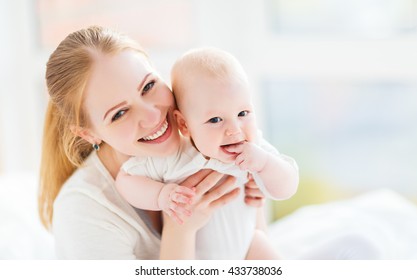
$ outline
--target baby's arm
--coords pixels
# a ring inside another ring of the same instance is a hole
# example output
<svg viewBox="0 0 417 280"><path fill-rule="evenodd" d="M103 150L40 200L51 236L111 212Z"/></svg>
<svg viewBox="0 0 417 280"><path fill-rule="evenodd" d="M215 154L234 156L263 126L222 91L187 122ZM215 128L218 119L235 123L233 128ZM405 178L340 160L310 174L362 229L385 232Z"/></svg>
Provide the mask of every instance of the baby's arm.
<svg viewBox="0 0 417 280"><path fill-rule="evenodd" d="M292 196L296 192L298 185L298 171L296 167L282 157L274 154L263 149L254 143L248 142L244 142L244 143L227 148L229 152L234 152L239 154L236 158L236 163L242 170L246 170L258 174L270 196L274 199L286 199Z"/></svg>
<svg viewBox="0 0 417 280"><path fill-rule="evenodd" d="M190 216L191 212L185 208L186 205L191 203L192 198L195 194L194 190L187 187L171 183L172 184L166 184L156 181L144 176L131 175L120 169L116 179L116 187L121 196L127 200L131 205L137 208L147 210L162 210L172 217L180 223L183 223L178 214Z"/></svg>

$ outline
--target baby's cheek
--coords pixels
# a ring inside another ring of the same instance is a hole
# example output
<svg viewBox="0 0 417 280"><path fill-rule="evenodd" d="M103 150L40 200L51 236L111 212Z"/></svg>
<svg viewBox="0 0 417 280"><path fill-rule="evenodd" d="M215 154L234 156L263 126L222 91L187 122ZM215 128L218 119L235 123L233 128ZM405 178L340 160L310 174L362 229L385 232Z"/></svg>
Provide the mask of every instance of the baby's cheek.
<svg viewBox="0 0 417 280"><path fill-rule="evenodd" d="M249 142L254 143L258 143L260 139L256 130L252 129L248 132L247 137L247 139L245 139Z"/></svg>

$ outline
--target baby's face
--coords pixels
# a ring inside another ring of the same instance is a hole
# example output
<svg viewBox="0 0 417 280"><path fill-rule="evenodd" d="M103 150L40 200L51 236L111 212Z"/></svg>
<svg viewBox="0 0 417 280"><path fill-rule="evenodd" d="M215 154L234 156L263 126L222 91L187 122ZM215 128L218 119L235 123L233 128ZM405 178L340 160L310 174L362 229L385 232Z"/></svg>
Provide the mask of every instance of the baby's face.
<svg viewBox="0 0 417 280"><path fill-rule="evenodd" d="M253 142L256 140L257 130L254 111L248 86L242 81L235 79L226 82L207 77L201 78L193 78L193 81L187 87L186 93L182 96L183 100L180 109L186 121L190 135L199 151L207 157L214 158L226 163L233 162L238 154L227 152L227 146L236 144L246 141Z"/></svg>

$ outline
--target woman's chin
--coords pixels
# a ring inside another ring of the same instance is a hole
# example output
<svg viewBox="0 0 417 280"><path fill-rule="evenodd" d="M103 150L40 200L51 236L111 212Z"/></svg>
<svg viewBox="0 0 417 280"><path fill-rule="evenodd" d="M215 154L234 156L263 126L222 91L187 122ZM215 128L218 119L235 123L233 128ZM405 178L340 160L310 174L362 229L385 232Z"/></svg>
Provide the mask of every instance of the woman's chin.
<svg viewBox="0 0 417 280"><path fill-rule="evenodd" d="M179 147L179 145L170 145L170 146L163 150L162 153L164 155L169 155L173 154L178 151Z"/></svg>

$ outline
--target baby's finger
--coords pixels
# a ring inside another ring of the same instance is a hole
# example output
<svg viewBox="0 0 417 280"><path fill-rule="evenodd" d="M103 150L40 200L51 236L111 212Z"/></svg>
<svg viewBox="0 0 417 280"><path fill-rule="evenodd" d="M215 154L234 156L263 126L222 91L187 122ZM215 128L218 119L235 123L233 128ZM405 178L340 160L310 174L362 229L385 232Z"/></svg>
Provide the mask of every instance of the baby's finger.
<svg viewBox="0 0 417 280"><path fill-rule="evenodd" d="M236 165L242 170L244 171L248 171L249 169L249 165L250 167L248 160L243 158L236 161Z"/></svg>
<svg viewBox="0 0 417 280"><path fill-rule="evenodd" d="M191 197L195 196L196 194L195 187L191 188L190 188L183 186L180 185L175 188L175 192Z"/></svg>
<svg viewBox="0 0 417 280"><path fill-rule="evenodd" d="M192 201L190 197L184 195L179 193L175 193L171 195L171 200L178 203L191 204Z"/></svg>
<svg viewBox="0 0 417 280"><path fill-rule="evenodd" d="M181 204L173 202L170 205L170 210L171 210L176 214L181 214L187 216L191 216L192 212L184 207L184 204Z"/></svg>
<svg viewBox="0 0 417 280"><path fill-rule="evenodd" d="M245 159L245 157L241 154L237 156L235 160L235 164L241 168L242 170L242 164L244 163Z"/></svg>

